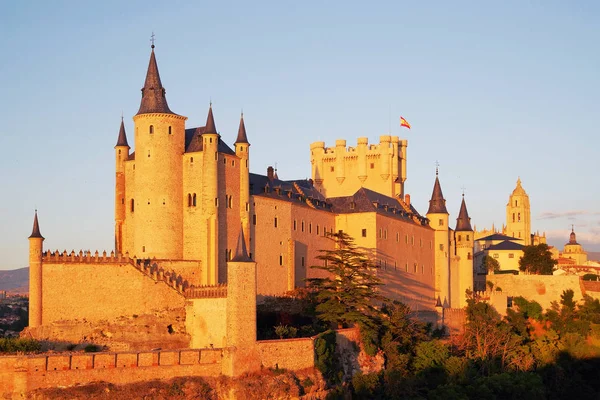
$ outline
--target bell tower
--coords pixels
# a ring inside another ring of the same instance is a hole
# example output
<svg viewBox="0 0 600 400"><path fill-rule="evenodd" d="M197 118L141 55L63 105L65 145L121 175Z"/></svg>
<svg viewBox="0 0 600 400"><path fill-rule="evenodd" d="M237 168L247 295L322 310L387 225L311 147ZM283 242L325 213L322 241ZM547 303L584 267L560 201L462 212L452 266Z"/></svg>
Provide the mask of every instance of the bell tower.
<svg viewBox="0 0 600 400"><path fill-rule="evenodd" d="M531 245L531 222L529 197L521 185L521 181L519 177L516 187L510 196L506 209L506 225L504 234L514 237L518 239L522 239L525 246Z"/></svg>

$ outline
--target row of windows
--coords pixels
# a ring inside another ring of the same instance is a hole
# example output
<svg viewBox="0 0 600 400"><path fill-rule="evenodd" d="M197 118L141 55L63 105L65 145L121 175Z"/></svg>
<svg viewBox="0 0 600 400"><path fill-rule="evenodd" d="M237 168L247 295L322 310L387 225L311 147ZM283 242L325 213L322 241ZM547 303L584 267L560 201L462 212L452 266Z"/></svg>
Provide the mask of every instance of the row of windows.
<svg viewBox="0 0 600 400"><path fill-rule="evenodd" d="M188 203L187 202L188 207L197 207L197 197L196 193L188 193L187 197ZM232 195L225 195L226 203L226 208L232 208ZM133 212L135 211L135 203L134 199L130 199L130 211ZM215 198L215 207L219 206L218 198ZM163 205L167 204L163 198ZM248 210L248 204L246 204L246 210ZM124 199L122 199L122 204L124 203ZM150 204L150 200L148 200L148 204ZM254 220L255 222L255 217Z"/></svg>
<svg viewBox="0 0 600 400"><path fill-rule="evenodd" d="M149 134L154 134L155 132L155 130L153 125L150 125L149 128ZM171 135L172 133L172 127L170 126L168 126L168 134Z"/></svg>

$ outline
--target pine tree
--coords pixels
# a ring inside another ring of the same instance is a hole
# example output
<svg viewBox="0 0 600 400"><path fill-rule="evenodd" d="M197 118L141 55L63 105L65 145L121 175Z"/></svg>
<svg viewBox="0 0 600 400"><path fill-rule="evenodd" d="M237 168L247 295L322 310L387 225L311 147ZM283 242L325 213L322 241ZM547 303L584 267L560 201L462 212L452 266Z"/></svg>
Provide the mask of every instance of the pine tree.
<svg viewBox="0 0 600 400"><path fill-rule="evenodd" d="M321 320L335 324L341 327L346 327L356 324L369 327L373 327L378 319L374 303L382 298L376 290L382 284L376 273L376 266L366 252L362 251L355 246L352 238L346 233L340 232L333 234L328 234L329 238L335 242L335 250L321 250L321 254L317 258L324 261L324 265L311 266L311 268L323 270L329 272L329 276L325 278L315 278L307 279L308 286L315 294L318 304L316 308L317 315Z"/></svg>

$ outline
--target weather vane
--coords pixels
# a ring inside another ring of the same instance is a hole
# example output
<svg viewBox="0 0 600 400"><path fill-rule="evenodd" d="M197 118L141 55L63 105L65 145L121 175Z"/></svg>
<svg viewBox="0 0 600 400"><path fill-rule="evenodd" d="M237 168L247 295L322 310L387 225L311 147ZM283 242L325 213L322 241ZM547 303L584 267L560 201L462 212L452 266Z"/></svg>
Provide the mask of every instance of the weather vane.
<svg viewBox="0 0 600 400"><path fill-rule="evenodd" d="M436 160L435 164L436 166L436 176L438 176L438 171L440 163Z"/></svg>
<svg viewBox="0 0 600 400"><path fill-rule="evenodd" d="M154 49L155 47L155 36L154 32L152 32L150 42L151 40L151 48Z"/></svg>

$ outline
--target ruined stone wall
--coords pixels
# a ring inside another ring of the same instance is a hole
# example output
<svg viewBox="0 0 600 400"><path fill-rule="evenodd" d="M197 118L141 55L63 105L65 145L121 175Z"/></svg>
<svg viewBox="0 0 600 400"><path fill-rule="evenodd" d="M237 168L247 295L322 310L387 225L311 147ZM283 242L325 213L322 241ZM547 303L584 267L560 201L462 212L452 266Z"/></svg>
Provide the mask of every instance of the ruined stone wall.
<svg viewBox="0 0 600 400"><path fill-rule="evenodd" d="M82 385L97 381L106 381L115 384L124 384L157 379L169 379L174 377L195 376L220 376L222 353L220 349L143 352L68 354L21 356L0 356L0 395L22 395L35 389L65 386Z"/></svg>
<svg viewBox="0 0 600 400"><path fill-rule="evenodd" d="M273 340L265 340L257 342L258 353L260 358L261 365L266 368L274 368L296 370L314 367L314 343L313 338L299 338L297 339Z"/></svg>
<svg viewBox="0 0 600 400"><path fill-rule="evenodd" d="M44 261L42 272L43 293L42 298L42 324L46 325L56 321L85 319L89 321L110 320L123 316L147 314L157 310L184 308L184 296L164 281L156 281L130 264L122 262L62 262Z"/></svg>
<svg viewBox="0 0 600 400"><path fill-rule="evenodd" d="M487 281L494 283L493 291L497 288L501 288L503 292L507 292L514 296L521 296L531 301L532 300L538 302L544 310L550 307L552 301L560 301L560 297L564 290L571 289L574 291L574 301L580 301L583 297L583 293L581 288L579 276L562 276L540 275L520 275L487 275Z"/></svg>

